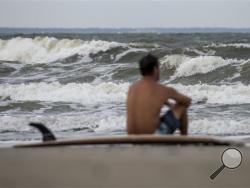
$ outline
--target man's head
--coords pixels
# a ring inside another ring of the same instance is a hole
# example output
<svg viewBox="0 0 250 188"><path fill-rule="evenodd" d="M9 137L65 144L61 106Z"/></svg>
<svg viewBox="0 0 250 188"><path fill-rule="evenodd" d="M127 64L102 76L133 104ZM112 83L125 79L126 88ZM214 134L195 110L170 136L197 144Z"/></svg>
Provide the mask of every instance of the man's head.
<svg viewBox="0 0 250 188"><path fill-rule="evenodd" d="M159 63L158 58L153 55L149 54L145 56L139 61L139 66L141 74L141 75L145 77L146 76L150 76L154 78L154 79L158 81L159 79L160 74L158 73L160 72L159 69Z"/></svg>

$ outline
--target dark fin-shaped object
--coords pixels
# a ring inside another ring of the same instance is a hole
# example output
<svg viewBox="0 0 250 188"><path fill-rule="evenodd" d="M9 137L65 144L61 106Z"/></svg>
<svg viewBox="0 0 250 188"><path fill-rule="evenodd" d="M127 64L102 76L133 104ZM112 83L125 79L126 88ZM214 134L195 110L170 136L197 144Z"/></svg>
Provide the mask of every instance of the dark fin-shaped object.
<svg viewBox="0 0 250 188"><path fill-rule="evenodd" d="M29 125L38 129L42 135L43 137L43 141L51 141L56 140L56 138L52 132L44 125L40 123L30 123Z"/></svg>

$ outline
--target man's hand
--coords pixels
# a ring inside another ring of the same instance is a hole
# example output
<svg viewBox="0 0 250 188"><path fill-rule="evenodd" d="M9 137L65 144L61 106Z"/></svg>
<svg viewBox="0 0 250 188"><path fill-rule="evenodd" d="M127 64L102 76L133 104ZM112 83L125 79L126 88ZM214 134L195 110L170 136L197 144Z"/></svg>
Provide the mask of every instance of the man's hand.
<svg viewBox="0 0 250 188"><path fill-rule="evenodd" d="M170 110L171 109L176 105L176 101L174 100L169 99L169 100L165 102L165 105L169 106Z"/></svg>
<svg viewBox="0 0 250 188"><path fill-rule="evenodd" d="M187 96L180 93L173 88L171 88L169 87L166 91L167 95L168 93L169 98L174 99L176 102L176 104L180 104L188 108L190 106L191 102L191 98L190 98Z"/></svg>

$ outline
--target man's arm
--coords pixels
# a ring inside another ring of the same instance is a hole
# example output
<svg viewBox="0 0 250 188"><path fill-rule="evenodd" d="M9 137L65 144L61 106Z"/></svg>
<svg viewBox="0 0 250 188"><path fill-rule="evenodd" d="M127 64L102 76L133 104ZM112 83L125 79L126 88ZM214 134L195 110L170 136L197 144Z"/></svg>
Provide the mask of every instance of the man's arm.
<svg viewBox="0 0 250 188"><path fill-rule="evenodd" d="M165 100L173 99L176 103L176 104L181 106L174 107L172 110L176 113L175 114L180 120L181 125L180 126L180 131L182 135L187 135L188 133L188 119L186 109L190 106L191 102L191 98L180 93L173 88L169 87L162 86L165 94ZM177 116L176 114L177 112Z"/></svg>
<svg viewBox="0 0 250 188"><path fill-rule="evenodd" d="M189 107L191 103L191 98L185 95L180 93L176 90L173 88L169 87L165 87L165 91L167 96L169 97L167 98L173 99L175 100L177 104L183 105L187 107Z"/></svg>

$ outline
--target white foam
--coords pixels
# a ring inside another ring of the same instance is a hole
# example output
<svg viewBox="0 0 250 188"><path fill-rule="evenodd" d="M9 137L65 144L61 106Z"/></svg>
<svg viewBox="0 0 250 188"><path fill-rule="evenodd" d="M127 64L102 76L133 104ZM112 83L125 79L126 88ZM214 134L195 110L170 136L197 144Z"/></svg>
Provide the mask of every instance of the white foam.
<svg viewBox="0 0 250 188"><path fill-rule="evenodd" d="M11 100L22 101L47 101L56 102L60 101L65 102L72 102L81 103L85 105L92 105L108 102L108 103L117 102L121 102L125 101L127 89L129 84L127 83L116 84L111 82L103 83L97 85L85 83L80 84L76 83L71 83L64 85L57 82L48 83L40 82L42 83L19 84L15 85L7 84L0 84L0 96L4 98L9 96Z"/></svg>
<svg viewBox="0 0 250 188"><path fill-rule="evenodd" d="M35 130L27 125L31 122L40 122L46 125L53 131L62 131L76 129L83 129L88 128L92 130L96 133L100 132L108 134L117 131L126 133L126 115L95 115L96 114L90 115L79 114L74 116L66 115L52 116L54 115L46 116L30 116L30 115L12 116L4 115L6 116L0 116L0 131L19 131L17 132L26 131ZM215 135L245 135L250 134L250 119L248 118L241 120L228 119L223 119L223 117L218 119L212 118L196 119L194 120L190 119L189 128L189 134L201 134L208 135L206 134Z"/></svg>
<svg viewBox="0 0 250 188"><path fill-rule="evenodd" d="M200 101L206 101L206 103L217 104L245 104L250 103L250 94L249 96L250 90L250 85L236 84L238 85L219 85L221 86L203 84L189 85L185 86L180 84L175 84L177 85L171 85L181 92L188 95L193 98L193 103Z"/></svg>
<svg viewBox="0 0 250 188"><path fill-rule="evenodd" d="M76 128L81 129L88 128L93 130L96 132L110 131L121 130L125 130L125 116L118 116L107 114L97 114L99 115L94 114L90 115L79 114L77 115L60 115L56 116L50 115L32 115L34 116L28 115L10 116L8 115L0 116L0 131L29 131L33 128L27 125L31 122L40 122L46 125L53 131L58 131L71 130Z"/></svg>
<svg viewBox="0 0 250 188"><path fill-rule="evenodd" d="M31 38L25 38L18 37L7 40L0 40L0 60L13 61L18 61L30 64L41 63L47 63L66 58L71 56L77 54L82 56L89 61L91 60L89 57L90 54L96 54L100 52L104 52L110 49L118 47L127 47L127 45L122 43L104 41L100 40L85 41L78 39L58 39L51 37L37 37L33 39Z"/></svg>
<svg viewBox="0 0 250 188"><path fill-rule="evenodd" d="M193 75L199 73L203 74L206 73L210 72L218 68L226 65L229 64L227 60L226 62L223 58L219 57L211 56L201 56L199 57L193 58L181 64L177 69L175 75L179 77L184 76L188 76Z"/></svg>
<svg viewBox="0 0 250 188"><path fill-rule="evenodd" d="M192 58L184 55L175 54L173 55L167 55L163 57L160 61L161 64L167 68L169 68L170 69L179 67L182 63L191 59Z"/></svg>
<svg viewBox="0 0 250 188"><path fill-rule="evenodd" d="M117 55L116 55L115 59L116 63L118 61L122 58L130 53L137 52L147 52L149 51L145 49L141 49L131 48L127 50Z"/></svg>
<svg viewBox="0 0 250 188"><path fill-rule="evenodd" d="M63 102L69 102L80 103L84 105L92 105L108 103L124 103L126 99L129 83L120 83L118 84L110 82L102 83L98 84L82 83L77 83L61 84L57 82L48 83L40 82L42 83L18 84L0 84L0 94L1 98L5 98L9 97L11 100L18 101L34 101ZM201 101L212 104L245 104L250 103L250 85L236 84L238 85L219 85L221 86L213 85L201 84L191 85L173 84L169 85L175 88L179 91L193 98L194 103Z"/></svg>
<svg viewBox="0 0 250 188"><path fill-rule="evenodd" d="M190 123L190 133L193 134L202 134L221 135L243 135L250 134L250 119L248 118L242 120L224 119L205 119L191 120Z"/></svg>
<svg viewBox="0 0 250 188"><path fill-rule="evenodd" d="M188 56L180 55L166 55L161 61L161 62L165 67L170 68L176 68L175 72L173 76L174 77L178 77L189 76L197 74L204 74L212 71L216 69L232 63L236 61L237 60L230 59L226 60L220 57L216 56L201 56L192 58Z"/></svg>
<svg viewBox="0 0 250 188"><path fill-rule="evenodd" d="M217 51L211 50L210 50L206 52L204 52L200 50L193 48L185 48L185 50L189 52L193 52L199 55L206 56L207 55L212 56L210 55L215 55L215 52Z"/></svg>
<svg viewBox="0 0 250 188"><path fill-rule="evenodd" d="M152 48L158 48L161 46L159 44L155 43L140 42L133 42L129 43L130 46L135 47Z"/></svg>
<svg viewBox="0 0 250 188"><path fill-rule="evenodd" d="M217 43L219 44L212 43L211 45L205 46L207 47L222 48L228 47L243 48L250 48L250 44L248 43L226 43L228 44L222 43Z"/></svg>

